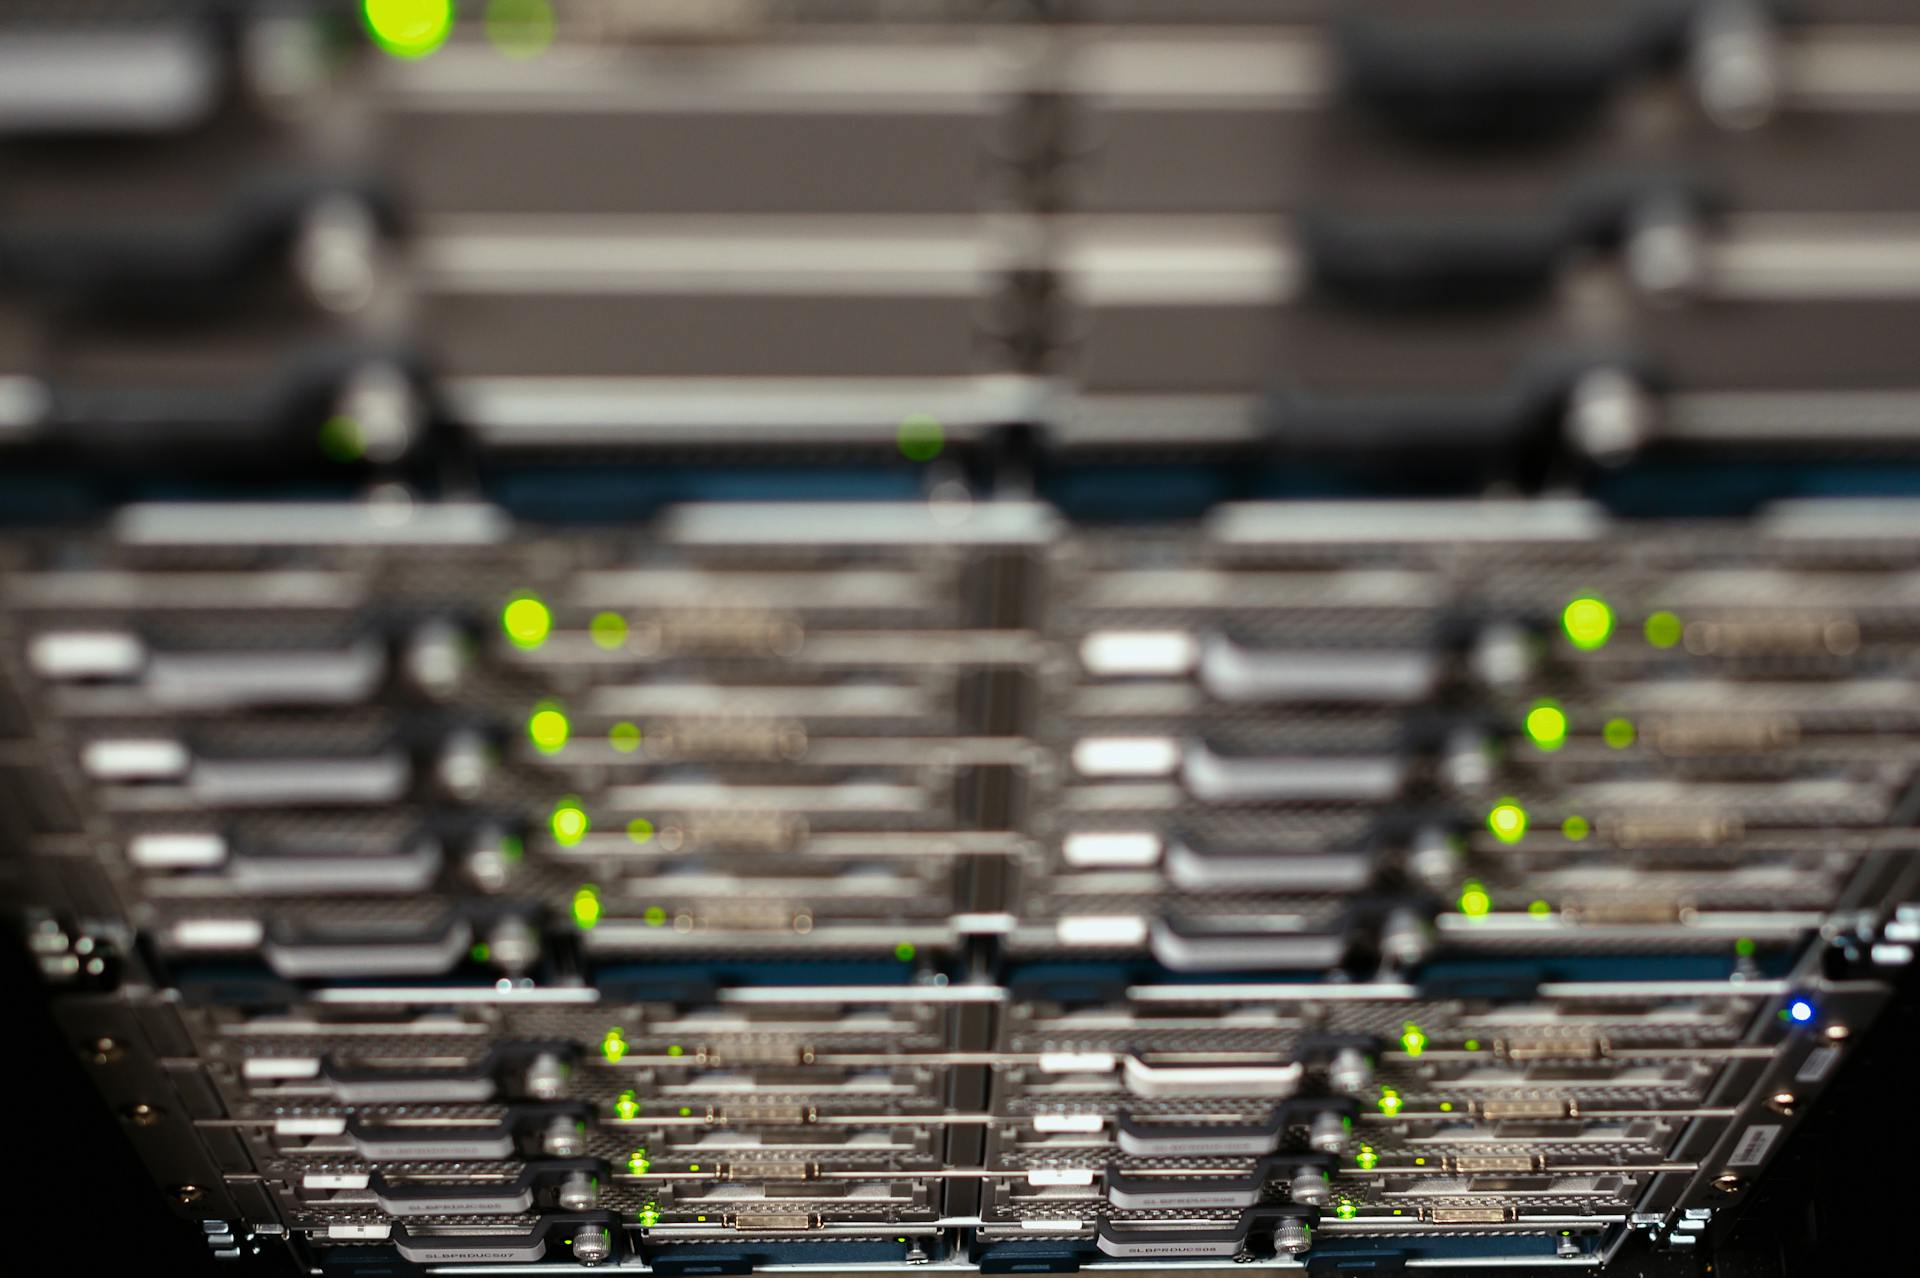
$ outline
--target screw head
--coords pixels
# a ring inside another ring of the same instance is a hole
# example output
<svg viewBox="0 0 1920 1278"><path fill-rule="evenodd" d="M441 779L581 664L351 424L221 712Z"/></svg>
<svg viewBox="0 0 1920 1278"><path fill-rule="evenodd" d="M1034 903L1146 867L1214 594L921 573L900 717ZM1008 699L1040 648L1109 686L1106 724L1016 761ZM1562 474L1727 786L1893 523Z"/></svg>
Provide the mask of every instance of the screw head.
<svg viewBox="0 0 1920 1278"><path fill-rule="evenodd" d="M202 1187L192 1184L183 1184L172 1187L170 1194L175 1202L182 1205L188 1205L200 1202L205 1196L205 1191Z"/></svg>
<svg viewBox="0 0 1920 1278"><path fill-rule="evenodd" d="M92 1040L85 1049L92 1063L96 1065L104 1065L116 1062L124 1057L124 1048L111 1036L101 1036Z"/></svg>
<svg viewBox="0 0 1920 1278"><path fill-rule="evenodd" d="M1745 1179L1736 1173L1727 1172L1718 1176L1711 1182L1712 1186L1716 1191L1730 1196L1740 1193L1745 1187Z"/></svg>
<svg viewBox="0 0 1920 1278"><path fill-rule="evenodd" d="M142 1127L150 1127L159 1123L164 1116L165 1110L145 1102L139 1102L127 1107L123 1111L124 1116L134 1125Z"/></svg>

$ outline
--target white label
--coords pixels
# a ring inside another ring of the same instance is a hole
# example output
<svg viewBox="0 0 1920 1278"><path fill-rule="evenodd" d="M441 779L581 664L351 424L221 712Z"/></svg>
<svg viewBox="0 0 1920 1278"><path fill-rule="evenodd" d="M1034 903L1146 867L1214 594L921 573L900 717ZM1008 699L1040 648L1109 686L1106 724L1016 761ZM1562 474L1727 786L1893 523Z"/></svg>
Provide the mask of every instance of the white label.
<svg viewBox="0 0 1920 1278"><path fill-rule="evenodd" d="M1049 1052L1039 1055L1039 1068L1044 1073L1051 1074L1085 1072L1111 1072L1116 1066L1116 1057L1110 1053L1089 1053Z"/></svg>
<svg viewBox="0 0 1920 1278"><path fill-rule="evenodd" d="M1085 776L1166 776L1176 771L1180 760L1180 747L1174 739L1162 737L1140 737L1136 738L1088 738L1075 743L1072 755L1075 770Z"/></svg>
<svg viewBox="0 0 1920 1278"><path fill-rule="evenodd" d="M37 635L29 644L28 661L38 674L49 679L123 678L136 674L146 659L141 641L130 634L111 632L63 632Z"/></svg>
<svg viewBox="0 0 1920 1278"><path fill-rule="evenodd" d="M308 1172L303 1176L302 1187L311 1190L362 1190L367 1188L371 1177L366 1173L330 1173Z"/></svg>
<svg viewBox="0 0 1920 1278"><path fill-rule="evenodd" d="M1067 835L1062 844L1062 857L1066 864L1079 868L1141 868L1156 865L1162 854L1162 843L1158 835L1148 832L1083 832Z"/></svg>
<svg viewBox="0 0 1920 1278"><path fill-rule="evenodd" d="M1822 1080L1837 1062L1840 1054L1837 1048L1826 1047L1813 1050L1794 1077L1796 1082L1810 1083Z"/></svg>
<svg viewBox="0 0 1920 1278"><path fill-rule="evenodd" d="M319 1058L306 1057L302 1058L251 1058L244 1061L242 1068L243 1077L251 1080L304 1079L317 1077L320 1069Z"/></svg>
<svg viewBox="0 0 1920 1278"><path fill-rule="evenodd" d="M1166 676L1186 674L1192 667L1197 657L1197 644L1191 635L1176 631L1103 631L1090 634L1083 640L1080 650L1082 664L1089 673L1099 676Z"/></svg>
<svg viewBox="0 0 1920 1278"><path fill-rule="evenodd" d="M142 780L171 778L183 775L190 765L190 757L185 747L175 740L105 740L88 743L81 752L81 765L88 774L99 780Z"/></svg>
<svg viewBox="0 0 1920 1278"><path fill-rule="evenodd" d="M1092 1169L1060 1168L1031 1169L1026 1176L1028 1184L1035 1186L1088 1186L1093 1183L1094 1173Z"/></svg>
<svg viewBox="0 0 1920 1278"><path fill-rule="evenodd" d="M1764 1160L1771 1146L1782 1130L1781 1125L1758 1125L1748 1129L1738 1143L1727 1161L1727 1167L1743 1167L1756 1165Z"/></svg>
<svg viewBox="0 0 1920 1278"><path fill-rule="evenodd" d="M217 867L225 861L228 853L227 845L221 835L210 833L139 834L128 841L128 858L133 865L150 869L177 869Z"/></svg>
<svg viewBox="0 0 1920 1278"><path fill-rule="evenodd" d="M344 1134L347 1121L342 1117L313 1117L309 1118L284 1118L275 1120L273 1129L276 1136L283 1137L308 1136L330 1136Z"/></svg>
<svg viewBox="0 0 1920 1278"><path fill-rule="evenodd" d="M171 933L173 944L184 949L248 949L260 945L264 935L264 925L257 919L234 918L230 919L186 919L175 923Z"/></svg>
<svg viewBox="0 0 1920 1278"><path fill-rule="evenodd" d="M1066 945L1097 947L1117 946L1130 947L1144 944L1147 939L1149 927L1147 920L1137 916L1067 916L1056 921L1056 935L1059 942Z"/></svg>
<svg viewBox="0 0 1920 1278"><path fill-rule="evenodd" d="M1035 1115L1032 1121L1033 1130L1043 1133L1096 1133L1104 1128L1104 1119L1099 1113L1052 1113Z"/></svg>

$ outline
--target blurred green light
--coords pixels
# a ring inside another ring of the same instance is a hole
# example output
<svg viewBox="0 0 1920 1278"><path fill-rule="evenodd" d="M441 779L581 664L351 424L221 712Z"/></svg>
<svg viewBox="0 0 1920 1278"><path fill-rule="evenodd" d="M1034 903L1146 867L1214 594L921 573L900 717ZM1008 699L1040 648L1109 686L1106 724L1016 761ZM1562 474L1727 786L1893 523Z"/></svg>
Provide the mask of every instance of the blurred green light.
<svg viewBox="0 0 1920 1278"><path fill-rule="evenodd" d="M632 1120L640 1114L642 1107L633 1090L627 1089L620 1093L615 1103L615 1109L618 1117L624 1120ZM644 1155L645 1150L643 1149L635 1152Z"/></svg>
<svg viewBox="0 0 1920 1278"><path fill-rule="evenodd" d="M1636 731L1632 722L1624 718L1615 718L1607 721L1603 728L1603 739L1608 746L1617 749L1624 749L1633 745L1636 739Z"/></svg>
<svg viewBox="0 0 1920 1278"><path fill-rule="evenodd" d="M900 941L894 948L893 952L896 959L902 962L910 962L914 960L917 954L917 948L912 942Z"/></svg>
<svg viewBox="0 0 1920 1278"><path fill-rule="evenodd" d="M544 53L553 42L555 29L555 14L550 0L490 0L483 16L488 41L504 56L515 58L532 58Z"/></svg>
<svg viewBox="0 0 1920 1278"><path fill-rule="evenodd" d="M1342 1198L1336 1203L1335 1214L1339 1219L1348 1220L1355 1218L1358 1214L1359 1210L1358 1206L1350 1199Z"/></svg>
<svg viewBox="0 0 1920 1278"><path fill-rule="evenodd" d="M514 645L524 650L538 649L549 636L552 625L551 612L543 602L530 595L522 595L513 599L503 608L501 618L503 630Z"/></svg>
<svg viewBox="0 0 1920 1278"><path fill-rule="evenodd" d="M636 817L627 824L627 833L630 841L636 844L644 844L650 841L654 836L654 827L651 821L643 817Z"/></svg>
<svg viewBox="0 0 1920 1278"><path fill-rule="evenodd" d="M1562 626L1569 639L1576 648L1586 651L1598 649L1608 641L1613 628L1613 614L1611 608L1602 600L1592 597L1580 597L1568 603L1562 613Z"/></svg>
<svg viewBox="0 0 1920 1278"><path fill-rule="evenodd" d="M330 460L341 463L349 463L361 460L365 454L365 442L363 433L357 421L347 415L336 415L324 421L319 433L318 443L322 454Z"/></svg>
<svg viewBox="0 0 1920 1278"><path fill-rule="evenodd" d="M552 701L541 702L528 719L528 735L536 747L543 753L552 754L563 748L570 736L570 723L565 713Z"/></svg>
<svg viewBox="0 0 1920 1278"><path fill-rule="evenodd" d="M1390 1116L1396 1115L1401 1109L1404 1103L1397 1091L1391 1088L1383 1087L1377 1104L1380 1111L1384 1114Z"/></svg>
<svg viewBox="0 0 1920 1278"><path fill-rule="evenodd" d="M577 889L572 898L572 913L575 924L582 930L590 930L596 926L601 916L602 908L597 887L588 883Z"/></svg>
<svg viewBox="0 0 1920 1278"><path fill-rule="evenodd" d="M635 723L623 721L610 726L608 733L609 743L614 750L621 753L630 753L638 749L642 740L642 732Z"/></svg>
<svg viewBox="0 0 1920 1278"><path fill-rule="evenodd" d="M1753 939L1749 937L1741 937L1736 939L1734 948L1737 956L1744 958L1752 957L1755 953L1757 948Z"/></svg>
<svg viewBox="0 0 1920 1278"><path fill-rule="evenodd" d="M1409 1056L1417 1057L1422 1054L1428 1041L1427 1037L1418 1025L1409 1022L1404 1025L1400 1040L1404 1049Z"/></svg>
<svg viewBox="0 0 1920 1278"><path fill-rule="evenodd" d="M362 15L368 31L380 48L392 56L410 59L423 57L437 50L446 40L454 21L454 0L362 0Z"/></svg>
<svg viewBox="0 0 1920 1278"><path fill-rule="evenodd" d="M1492 909L1490 896L1478 881L1469 881L1463 888L1458 900L1459 911L1467 917L1482 917Z"/></svg>
<svg viewBox="0 0 1920 1278"><path fill-rule="evenodd" d="M618 1063L626 1054L628 1046L621 1028L615 1027L606 1032L601 1046L603 1054L608 1061Z"/></svg>
<svg viewBox="0 0 1920 1278"><path fill-rule="evenodd" d="M1481 1045L1478 1039L1469 1039L1465 1041L1464 1046L1468 1051L1479 1051Z"/></svg>
<svg viewBox="0 0 1920 1278"><path fill-rule="evenodd" d="M1357 1166L1364 1170L1371 1170L1378 1164L1378 1154L1371 1146L1362 1144L1355 1155L1355 1161Z"/></svg>
<svg viewBox="0 0 1920 1278"><path fill-rule="evenodd" d="M1567 717L1557 704L1547 701L1535 703L1525 718L1525 731L1535 746L1545 751L1556 751L1564 744L1568 729Z"/></svg>
<svg viewBox="0 0 1920 1278"><path fill-rule="evenodd" d="M469 954L471 960L477 962L487 962L490 958L490 945L486 942L476 942L470 947Z"/></svg>
<svg viewBox="0 0 1920 1278"><path fill-rule="evenodd" d="M1524 808L1509 798L1497 804L1490 810L1487 819L1488 828L1501 842L1510 844L1518 842L1525 834L1528 827L1528 815Z"/></svg>
<svg viewBox="0 0 1920 1278"><path fill-rule="evenodd" d="M604 650L613 651L623 646L627 638L628 628L626 620L618 613L608 611L596 614L589 623L590 636L595 645Z"/></svg>
<svg viewBox="0 0 1920 1278"><path fill-rule="evenodd" d="M649 907L644 911L643 918L645 923L649 926L657 927L663 925L667 919L666 911L658 905Z"/></svg>
<svg viewBox="0 0 1920 1278"><path fill-rule="evenodd" d="M658 1224L660 1215L654 1203L648 1202L636 1214L636 1220L642 1227L650 1228Z"/></svg>
<svg viewBox="0 0 1920 1278"><path fill-rule="evenodd" d="M570 847L578 844L588 831L590 823L587 815L577 799L569 798L561 801L555 808L550 819L550 828L555 839L560 845Z"/></svg>
<svg viewBox="0 0 1920 1278"><path fill-rule="evenodd" d="M908 460L922 462L934 460L944 447L944 433L940 422L930 415L916 414L905 419L899 426L897 440L900 453Z"/></svg>
<svg viewBox="0 0 1920 1278"><path fill-rule="evenodd" d="M650 1168L650 1161L642 1150L637 1150L629 1155L627 1166L630 1173L637 1175L646 1175Z"/></svg>
<svg viewBox="0 0 1920 1278"><path fill-rule="evenodd" d="M1528 914L1534 917L1547 917L1553 912L1549 903L1542 899L1536 899L1528 905Z"/></svg>
<svg viewBox="0 0 1920 1278"><path fill-rule="evenodd" d="M667 1049L667 1053L669 1057L677 1058L684 1055L684 1047L679 1044L672 1044Z"/></svg>
<svg viewBox="0 0 1920 1278"><path fill-rule="evenodd" d="M1644 624L1644 634L1649 644L1660 649L1672 648L1681 641L1684 627L1677 615L1668 611L1660 611L1649 615Z"/></svg>
<svg viewBox="0 0 1920 1278"><path fill-rule="evenodd" d="M1567 839L1577 842L1586 839L1591 832L1591 825L1587 819L1579 815L1570 815L1562 822L1562 833Z"/></svg>

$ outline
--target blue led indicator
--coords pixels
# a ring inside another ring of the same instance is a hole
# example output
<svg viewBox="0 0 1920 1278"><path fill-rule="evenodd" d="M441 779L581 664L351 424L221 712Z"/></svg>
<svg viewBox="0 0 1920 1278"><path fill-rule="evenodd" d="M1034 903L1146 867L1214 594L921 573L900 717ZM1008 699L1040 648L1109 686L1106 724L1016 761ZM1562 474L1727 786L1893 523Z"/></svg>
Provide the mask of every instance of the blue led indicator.
<svg viewBox="0 0 1920 1278"><path fill-rule="evenodd" d="M1790 1018L1795 1022L1803 1024L1812 1021L1815 1015L1815 1009L1811 1003L1803 999L1795 999L1789 1006L1788 1010Z"/></svg>

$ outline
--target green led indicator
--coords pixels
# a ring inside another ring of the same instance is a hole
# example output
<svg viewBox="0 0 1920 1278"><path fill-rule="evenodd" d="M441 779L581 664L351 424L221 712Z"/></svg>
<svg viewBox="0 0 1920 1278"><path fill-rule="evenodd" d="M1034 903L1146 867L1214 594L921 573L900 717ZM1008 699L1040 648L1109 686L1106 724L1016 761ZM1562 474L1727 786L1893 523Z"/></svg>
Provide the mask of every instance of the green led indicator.
<svg viewBox="0 0 1920 1278"><path fill-rule="evenodd" d="M1355 1155L1356 1165L1363 1170L1371 1170L1378 1164L1378 1154L1371 1146L1362 1144Z"/></svg>
<svg viewBox="0 0 1920 1278"><path fill-rule="evenodd" d="M643 1105L638 1100L634 1090L628 1088L620 1093L615 1103L615 1111L621 1120L632 1120L640 1114ZM646 1151L642 1149L635 1152L644 1156Z"/></svg>
<svg viewBox="0 0 1920 1278"><path fill-rule="evenodd" d="M684 1055L684 1047L679 1044L672 1044L667 1047L667 1053L669 1057L677 1058Z"/></svg>
<svg viewBox="0 0 1920 1278"><path fill-rule="evenodd" d="M521 595L511 600L502 610L501 619L503 631L515 646L528 651L537 649L548 639L552 626L552 615L547 606L536 597L529 595Z"/></svg>
<svg viewBox="0 0 1920 1278"><path fill-rule="evenodd" d="M469 951L470 959L475 962L487 962L490 958L490 945L485 941L473 943Z"/></svg>
<svg viewBox="0 0 1920 1278"><path fill-rule="evenodd" d="M1535 746L1544 751L1557 751L1565 742L1568 731L1568 719L1557 703L1542 701L1535 704L1528 713L1525 720L1525 731Z"/></svg>
<svg viewBox="0 0 1920 1278"><path fill-rule="evenodd" d="M1445 1101L1439 1103L1439 1109L1443 1112L1452 1112L1453 1108L1454 1108L1451 1102L1443 1102Z"/></svg>
<svg viewBox="0 0 1920 1278"><path fill-rule="evenodd" d="M454 21L453 0L362 0L363 19L369 33L380 48L391 56L407 59L421 58L435 52L447 39Z"/></svg>
<svg viewBox="0 0 1920 1278"><path fill-rule="evenodd" d="M642 741L642 733L637 725L628 721L614 723L608 730L609 745L618 753L631 753L639 748Z"/></svg>
<svg viewBox="0 0 1920 1278"><path fill-rule="evenodd" d="M602 908L598 888L591 884L585 884L578 888L572 897L572 914L576 926L582 930L590 930L596 926L601 916Z"/></svg>
<svg viewBox="0 0 1920 1278"><path fill-rule="evenodd" d="M657 906L649 906L644 912L643 919L648 926L657 927L664 925L667 920L667 914L663 907Z"/></svg>
<svg viewBox="0 0 1920 1278"><path fill-rule="evenodd" d="M554 838L560 845L570 847L578 844L585 836L589 828L589 819L577 798L570 797L561 801L554 810L550 819L550 828Z"/></svg>
<svg viewBox="0 0 1920 1278"><path fill-rule="evenodd" d="M1614 718L1607 721L1603 728L1603 739L1608 746L1617 749L1624 749L1634 745L1636 733L1633 723L1625 718Z"/></svg>
<svg viewBox="0 0 1920 1278"><path fill-rule="evenodd" d="M897 960L901 962L912 962L918 953L916 947L912 942L906 941L901 941L894 946L893 953Z"/></svg>
<svg viewBox="0 0 1920 1278"><path fill-rule="evenodd" d="M927 414L915 414L901 422L897 435L898 448L902 456L911 461L920 462L931 461L939 455L944 445L944 431L938 420Z"/></svg>
<svg viewBox="0 0 1920 1278"><path fill-rule="evenodd" d="M1613 630L1613 612L1603 600L1589 596L1574 599L1565 606L1561 620L1564 631L1575 647L1583 651L1595 650L1605 645Z"/></svg>
<svg viewBox="0 0 1920 1278"><path fill-rule="evenodd" d="M543 753L552 754L564 747L570 737L570 721L556 702L549 700L540 703L529 717L527 726L528 734L536 748Z"/></svg>
<svg viewBox="0 0 1920 1278"><path fill-rule="evenodd" d="M1644 624L1644 633L1648 643L1655 648L1668 649L1678 645L1683 635L1683 626L1678 616L1669 611L1660 611L1649 615Z"/></svg>
<svg viewBox="0 0 1920 1278"><path fill-rule="evenodd" d="M365 454L364 435L357 421L347 415L335 415L324 422L319 433L318 442L322 454L330 460L339 463L349 463L361 460Z"/></svg>
<svg viewBox="0 0 1920 1278"><path fill-rule="evenodd" d="M500 842L500 847L503 855L510 861L520 861L524 855L524 840L520 835L511 834L503 837Z"/></svg>
<svg viewBox="0 0 1920 1278"><path fill-rule="evenodd" d="M1458 901L1459 912L1467 917L1476 918L1485 916L1491 910L1491 899L1484 887L1477 881L1470 881L1464 885Z"/></svg>
<svg viewBox="0 0 1920 1278"><path fill-rule="evenodd" d="M650 1228L658 1224L660 1215L655 1204L650 1201L641 1208L636 1214L636 1220L643 1228Z"/></svg>
<svg viewBox="0 0 1920 1278"><path fill-rule="evenodd" d="M1404 1103L1402 1098L1394 1088L1382 1087L1378 1102L1378 1107L1381 1113L1390 1116L1396 1115L1401 1109Z"/></svg>
<svg viewBox="0 0 1920 1278"><path fill-rule="evenodd" d="M644 1175L648 1173L651 1165L650 1161L646 1156L644 1150L636 1150L628 1157L627 1166L630 1173L637 1175Z"/></svg>
<svg viewBox="0 0 1920 1278"><path fill-rule="evenodd" d="M1734 947L1736 955L1742 958L1750 958L1755 954L1757 948L1753 939L1749 937L1740 937L1735 940Z"/></svg>
<svg viewBox="0 0 1920 1278"><path fill-rule="evenodd" d="M1355 1218L1358 1214L1359 1210L1358 1206L1350 1199L1342 1198L1336 1203L1335 1214L1339 1219L1348 1220Z"/></svg>
<svg viewBox="0 0 1920 1278"><path fill-rule="evenodd" d="M1489 829L1501 842L1509 844L1517 843L1525 834L1528 827L1528 815L1523 807L1510 798L1500 802L1490 810L1486 822Z"/></svg>
<svg viewBox="0 0 1920 1278"><path fill-rule="evenodd" d="M607 1032L603 1039L601 1051L609 1062L618 1063L626 1054L628 1047L623 1030L617 1026Z"/></svg>
<svg viewBox="0 0 1920 1278"><path fill-rule="evenodd" d="M655 830L651 821L643 817L636 817L627 824L627 834L631 842L637 845L645 844L654 837Z"/></svg>
<svg viewBox="0 0 1920 1278"><path fill-rule="evenodd" d="M1467 1039L1463 1045L1467 1051L1476 1051L1480 1050L1481 1045L1478 1039Z"/></svg>
<svg viewBox="0 0 1920 1278"><path fill-rule="evenodd" d="M1563 834L1568 840L1578 842L1587 838L1591 832L1591 823L1581 815L1570 815L1563 821L1561 829Z"/></svg>
<svg viewBox="0 0 1920 1278"><path fill-rule="evenodd" d="M1541 918L1551 915L1553 909L1548 902L1542 899L1537 899L1529 903L1527 909L1530 916Z"/></svg>
<svg viewBox="0 0 1920 1278"><path fill-rule="evenodd" d="M1400 1041L1407 1054L1412 1057L1420 1057L1428 1041L1427 1037L1417 1024L1409 1022L1404 1025Z"/></svg>
<svg viewBox="0 0 1920 1278"><path fill-rule="evenodd" d="M693 1172L699 1172L702 1166L698 1163L689 1163L689 1170Z"/></svg>
<svg viewBox="0 0 1920 1278"><path fill-rule="evenodd" d="M604 611L594 615L589 624L589 634L595 645L603 650L614 651L622 647L626 641L628 630L627 622L619 613Z"/></svg>
<svg viewBox="0 0 1920 1278"><path fill-rule="evenodd" d="M692 1112L691 1108L686 1106L681 1106L678 1111L679 1117L687 1117L691 1116Z"/></svg>

